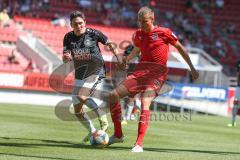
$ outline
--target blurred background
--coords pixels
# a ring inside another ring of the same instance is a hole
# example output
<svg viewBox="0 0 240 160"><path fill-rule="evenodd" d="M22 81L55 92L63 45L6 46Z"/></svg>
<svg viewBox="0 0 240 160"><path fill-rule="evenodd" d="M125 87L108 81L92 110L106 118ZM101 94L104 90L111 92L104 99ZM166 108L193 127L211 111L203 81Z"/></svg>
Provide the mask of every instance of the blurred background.
<svg viewBox="0 0 240 160"><path fill-rule="evenodd" d="M188 68L174 48L171 47L171 52L168 63L169 71L168 81L174 88L171 92L163 96L158 97L154 102L153 109L156 110L162 106L165 110L169 111L174 108L180 111L187 109L191 109L200 112L227 116L231 114L231 110L234 93L234 88L237 83L237 63L240 59L239 49L240 41L240 13L239 9L240 5L240 1L236 0L0 0L0 86L1 102L8 103L23 103L51 105L56 104L59 99L50 97L57 95L48 85L49 76L55 68L62 64L61 58L63 47L62 45L63 37L71 28L69 24L69 14L75 10L79 10L85 13L87 20L87 27L92 27L100 30L116 43L121 52L131 43L132 34L137 28L137 12L140 7L146 5L152 7L155 13L156 21L156 25L171 28L185 46L188 51L196 69L200 72L200 78L193 82L189 73ZM112 55L101 46L102 53L106 63L108 72L112 58ZM20 96L12 96L13 94L22 95L30 95L37 94L36 99L32 98L24 98ZM49 95L49 100L42 101L41 98Z"/></svg>

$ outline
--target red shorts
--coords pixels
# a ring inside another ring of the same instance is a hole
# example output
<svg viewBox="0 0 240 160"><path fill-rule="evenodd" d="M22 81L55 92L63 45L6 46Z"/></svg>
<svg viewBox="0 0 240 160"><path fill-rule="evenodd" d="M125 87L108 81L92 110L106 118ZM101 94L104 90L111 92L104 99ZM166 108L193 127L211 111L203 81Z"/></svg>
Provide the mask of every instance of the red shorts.
<svg viewBox="0 0 240 160"><path fill-rule="evenodd" d="M153 78L145 76L141 76L139 77L134 75L130 75L120 84L123 84L127 89L130 94L129 96L132 97L139 93L143 93L145 90L150 88L154 90L156 95L159 93L162 86L164 82L164 80L159 78Z"/></svg>

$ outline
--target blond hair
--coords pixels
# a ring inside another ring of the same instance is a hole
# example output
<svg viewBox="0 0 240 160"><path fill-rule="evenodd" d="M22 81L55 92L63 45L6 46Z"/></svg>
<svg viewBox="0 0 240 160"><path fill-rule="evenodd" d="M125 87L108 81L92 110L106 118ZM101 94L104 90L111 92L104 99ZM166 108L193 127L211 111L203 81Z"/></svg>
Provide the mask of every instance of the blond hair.
<svg viewBox="0 0 240 160"><path fill-rule="evenodd" d="M154 18L154 13L152 9L146 6L143 7L142 6L138 12L138 18L143 18L145 14L146 15L151 15L152 18Z"/></svg>

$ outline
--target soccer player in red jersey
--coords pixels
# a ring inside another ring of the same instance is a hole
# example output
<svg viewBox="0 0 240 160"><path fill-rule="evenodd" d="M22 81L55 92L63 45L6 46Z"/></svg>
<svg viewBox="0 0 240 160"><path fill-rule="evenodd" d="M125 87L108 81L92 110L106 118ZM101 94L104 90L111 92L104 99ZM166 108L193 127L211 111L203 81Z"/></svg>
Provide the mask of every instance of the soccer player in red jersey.
<svg viewBox="0 0 240 160"><path fill-rule="evenodd" d="M110 109L112 118L114 125L114 134L110 137L109 144L118 143L123 142L124 138L122 131L121 124L121 109L119 103L119 99L128 96L132 97L140 92L141 96L142 109L138 128L138 135L134 146L131 151L134 152L143 152L143 141L148 125L150 117L150 113L149 108L152 101L158 94L166 78L167 72L167 60L169 56L169 44L173 45L176 48L187 63L191 70L191 74L194 80L198 78L199 74L195 69L189 57L184 48L177 38L170 29L157 26L154 26L154 13L151 8L146 7L142 7L138 12L138 17L139 29L133 35L134 50L126 57L122 59L126 64L132 59L137 56L141 54L140 61L136 67L133 73L126 78L119 86L110 93Z"/></svg>

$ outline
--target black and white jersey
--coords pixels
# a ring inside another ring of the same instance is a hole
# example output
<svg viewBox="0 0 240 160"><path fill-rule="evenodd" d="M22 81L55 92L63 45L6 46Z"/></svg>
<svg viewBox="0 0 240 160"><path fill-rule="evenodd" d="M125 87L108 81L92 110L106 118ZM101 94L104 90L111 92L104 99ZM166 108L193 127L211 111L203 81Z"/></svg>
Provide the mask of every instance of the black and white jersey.
<svg viewBox="0 0 240 160"><path fill-rule="evenodd" d="M99 75L99 77L104 77L106 76L105 69L106 71L104 62L98 43L99 42L105 45L107 44L108 38L101 32L97 30L89 28L86 28L86 32L80 36L76 36L73 31L67 33L64 37L63 46L64 46L63 53L67 53L67 52L71 53L72 58L74 63L75 71L75 78L78 79L83 79L95 74L95 75Z"/></svg>

